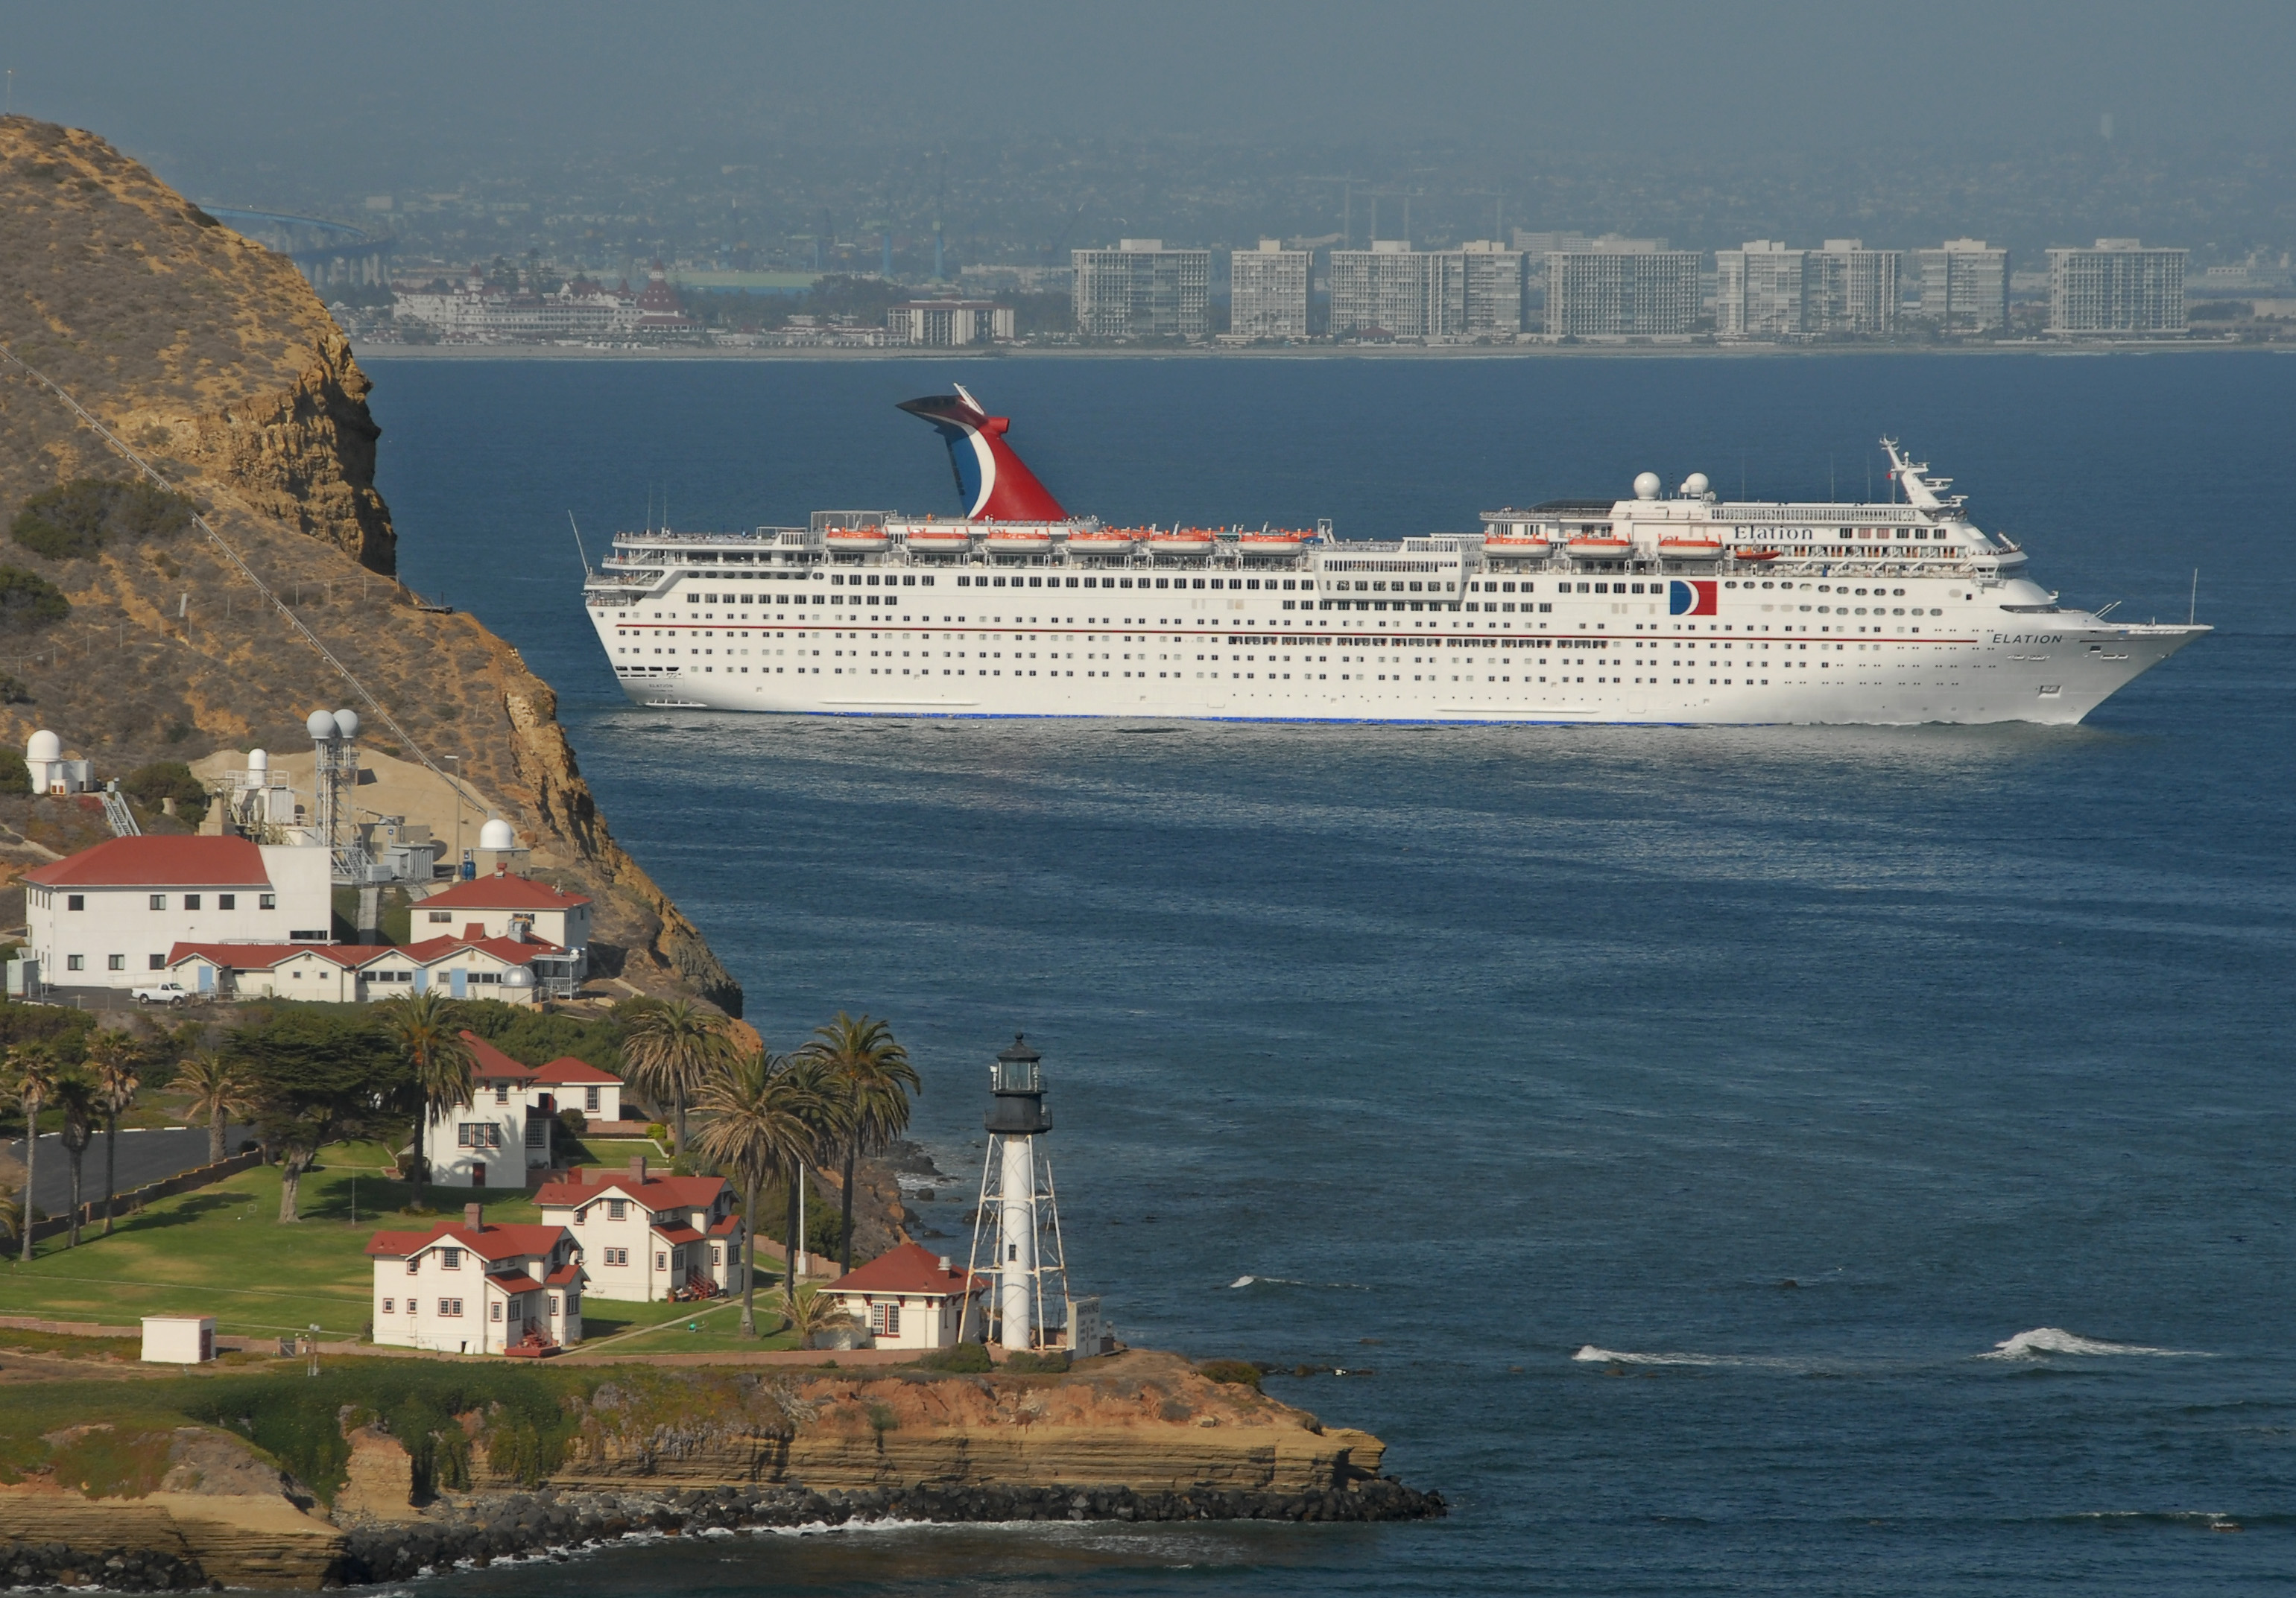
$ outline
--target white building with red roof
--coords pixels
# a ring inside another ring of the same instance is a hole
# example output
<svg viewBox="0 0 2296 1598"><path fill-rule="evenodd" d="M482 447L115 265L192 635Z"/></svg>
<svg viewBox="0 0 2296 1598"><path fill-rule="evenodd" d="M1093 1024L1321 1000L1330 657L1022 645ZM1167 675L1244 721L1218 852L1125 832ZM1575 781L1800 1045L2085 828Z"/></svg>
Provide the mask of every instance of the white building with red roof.
<svg viewBox="0 0 2296 1598"><path fill-rule="evenodd" d="M445 1186L526 1186L535 1174L554 1166L559 1114L569 1108L580 1110L588 1119L619 1120L622 1082L619 1078L570 1055L534 1067L514 1060L471 1030L460 1034L473 1060L473 1100L434 1116L425 1128L422 1151L433 1181Z"/></svg>
<svg viewBox="0 0 2296 1598"><path fill-rule="evenodd" d="M433 989L454 998L488 998L529 1005L550 987L538 969L565 953L556 946L528 938L490 938L474 926L472 936L435 938L406 946L216 942L179 942L166 955L163 968L189 991L204 996L366 1002Z"/></svg>
<svg viewBox="0 0 2296 1598"><path fill-rule="evenodd" d="M637 1157L625 1173L578 1167L564 1181L546 1183L535 1194L545 1224L565 1227L582 1242L597 1297L617 1300L657 1301L679 1290L742 1291L746 1231L728 1184L719 1177L650 1176L644 1158Z"/></svg>
<svg viewBox="0 0 2296 1598"><path fill-rule="evenodd" d="M432 893L413 906L414 932L430 936L469 935L472 926L482 927L486 937L496 938L533 938L579 955L585 954L591 937L592 900L499 867L493 873L455 883Z"/></svg>
<svg viewBox="0 0 2296 1598"><path fill-rule="evenodd" d="M586 1280L579 1242L561 1225L486 1224L480 1205L471 1204L461 1223L441 1221L429 1232L376 1232L365 1250L373 1263L373 1342L455 1353L537 1353L581 1342L581 1305Z"/></svg>
<svg viewBox="0 0 2296 1598"><path fill-rule="evenodd" d="M818 1290L836 1299L866 1331L867 1347L934 1349L953 1346L970 1331L978 1338L985 1323L972 1300L987 1290L989 1279L955 1266L949 1256L938 1256L911 1240Z"/></svg>
<svg viewBox="0 0 2296 1598"><path fill-rule="evenodd" d="M242 837L133 836L114 839L25 873L29 948L47 985L127 988L162 981L176 946L195 943L325 944L332 938L331 852L322 848L263 845Z"/></svg>

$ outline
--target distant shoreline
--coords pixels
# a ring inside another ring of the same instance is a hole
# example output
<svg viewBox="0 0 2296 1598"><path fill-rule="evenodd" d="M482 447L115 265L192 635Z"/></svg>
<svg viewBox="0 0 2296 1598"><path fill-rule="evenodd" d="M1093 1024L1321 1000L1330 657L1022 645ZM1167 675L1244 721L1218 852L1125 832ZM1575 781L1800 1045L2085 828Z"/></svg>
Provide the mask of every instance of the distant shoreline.
<svg viewBox="0 0 2296 1598"><path fill-rule="evenodd" d="M1382 361L1558 359L1800 359L1870 356L1952 357L2029 355L2057 358L2170 354L2296 354L2296 343L2275 345L2142 341L2105 343L1939 346L1884 345L1816 347L1684 345L1396 346L1254 348L1172 348L1039 347L835 348L819 348L760 349L681 347L606 348L524 344L469 345L365 344L353 340L353 354L362 364L386 361L714 361L820 362L909 360L962 361L1136 359L1205 360Z"/></svg>

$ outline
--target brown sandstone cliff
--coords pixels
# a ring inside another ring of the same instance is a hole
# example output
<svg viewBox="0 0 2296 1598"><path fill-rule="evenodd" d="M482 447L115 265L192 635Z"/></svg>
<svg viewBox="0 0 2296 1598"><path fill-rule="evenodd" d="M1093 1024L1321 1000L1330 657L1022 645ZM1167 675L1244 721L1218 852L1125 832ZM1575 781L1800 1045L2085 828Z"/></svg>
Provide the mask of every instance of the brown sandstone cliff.
<svg viewBox="0 0 2296 1598"><path fill-rule="evenodd" d="M393 579L397 536L373 479L379 433L364 401L370 386L320 302L291 263L224 229L94 135L8 117L0 125L0 344L53 380L199 504L216 529L406 730L404 749L369 715L379 748L406 758L460 755L463 771L532 844L537 872L596 897L599 963L642 990L687 986L738 1013L740 991L700 933L611 836L554 715L555 697L507 645L469 616L430 612ZM113 541L90 558L48 559L0 536L0 561L53 582L73 606L62 622L0 624L0 740L15 743L45 725L109 777L157 758L193 760L218 749L303 748L302 718L316 707L368 709L207 537L195 530L138 544ZM75 477L127 477L127 466L49 392L0 362L0 529L37 493Z"/></svg>

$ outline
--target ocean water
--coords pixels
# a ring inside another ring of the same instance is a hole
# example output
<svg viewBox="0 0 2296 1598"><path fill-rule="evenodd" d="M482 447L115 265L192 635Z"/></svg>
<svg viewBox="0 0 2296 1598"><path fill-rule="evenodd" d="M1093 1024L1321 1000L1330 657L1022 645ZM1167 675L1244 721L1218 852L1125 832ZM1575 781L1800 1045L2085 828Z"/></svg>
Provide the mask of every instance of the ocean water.
<svg viewBox="0 0 2296 1598"><path fill-rule="evenodd" d="M2296 360L2218 356L1673 360L674 364L373 362L383 471L411 582L478 611L547 677L613 829L706 931L781 1047L842 1006L890 1017L927 1077L916 1128L955 1180L921 1211L961 1246L990 1055L1022 1028L1045 1053L1072 1266L1133 1342L1354 1373L1269 1379L1271 1391L1389 1441L1388 1470L1450 1499L1443 1522L1375 1528L911 1528L662 1544L449 1578L438 1591L475 1594L2116 1594L2287 1592L2296 1582L2296 1214L2290 1172L2296 550L2283 479ZM773 719L643 710L621 701L580 611L570 509L596 554L614 524L752 525L836 504L953 510L946 456L893 403L957 379L1015 421L1015 445L1069 504L1126 520L1336 520L1343 537L1467 528L1486 506L1623 488L1643 467L1767 496L1862 492L1886 430L1948 472L2070 599L2220 627L2075 728L1737 731Z"/></svg>

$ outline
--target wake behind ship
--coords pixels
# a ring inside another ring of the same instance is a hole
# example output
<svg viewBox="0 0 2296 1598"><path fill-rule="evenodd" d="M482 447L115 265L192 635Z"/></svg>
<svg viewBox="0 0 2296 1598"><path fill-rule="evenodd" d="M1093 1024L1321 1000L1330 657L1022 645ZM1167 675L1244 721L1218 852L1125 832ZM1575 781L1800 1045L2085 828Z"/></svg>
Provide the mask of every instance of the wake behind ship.
<svg viewBox="0 0 2296 1598"><path fill-rule="evenodd" d="M2062 606L2026 576L2026 552L1976 528L1949 483L1883 439L1903 504L1722 502L1695 472L1669 497L1649 471L1623 500L1562 500L1481 513L1482 531L1374 542L1305 530L1111 526L1068 513L1012 450L1007 428L963 389L903 404L944 436L966 511L955 520L873 511L817 511L808 526L726 533L623 532L583 590L594 627L627 693L642 705L808 714L1665 724L2079 723L2109 695L2210 628L2120 622Z"/></svg>

